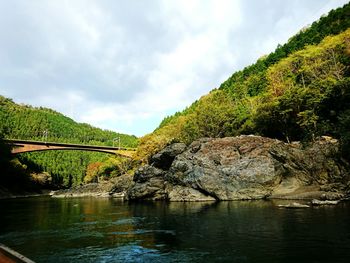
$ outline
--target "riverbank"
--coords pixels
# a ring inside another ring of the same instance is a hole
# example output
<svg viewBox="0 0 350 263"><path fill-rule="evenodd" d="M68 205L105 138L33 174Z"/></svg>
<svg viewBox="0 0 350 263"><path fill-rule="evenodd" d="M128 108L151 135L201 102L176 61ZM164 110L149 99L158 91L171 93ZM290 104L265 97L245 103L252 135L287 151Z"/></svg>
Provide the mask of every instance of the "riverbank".
<svg viewBox="0 0 350 263"><path fill-rule="evenodd" d="M23 198L29 197L50 196L57 198L82 197L104 197L121 198L125 198L127 191L131 186L133 182L133 175L126 174L121 176L109 178L108 180L102 180L98 183L91 183L74 187L67 189L52 190L48 189L37 189L28 191L24 190L15 190L6 188L0 186L0 199Z"/></svg>
<svg viewBox="0 0 350 263"><path fill-rule="evenodd" d="M53 192L52 197L56 198L77 197L84 197L88 196L99 197L125 198L127 191L133 183L133 176L129 174L125 174L121 176L109 178L108 180L102 180L98 183L92 183L68 189L60 190Z"/></svg>
<svg viewBox="0 0 350 263"><path fill-rule="evenodd" d="M52 195L54 191L47 189L41 189L43 190L33 192L29 191L14 192L9 190L2 187L0 187L0 199L5 199L22 198L35 197L46 196L50 196Z"/></svg>

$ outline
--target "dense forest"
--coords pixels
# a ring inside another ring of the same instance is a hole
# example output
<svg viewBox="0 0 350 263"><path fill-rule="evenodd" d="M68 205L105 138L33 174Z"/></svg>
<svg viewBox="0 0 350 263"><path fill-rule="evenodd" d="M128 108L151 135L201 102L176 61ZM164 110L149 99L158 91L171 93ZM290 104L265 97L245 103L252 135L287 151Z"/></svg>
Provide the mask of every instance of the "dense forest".
<svg viewBox="0 0 350 263"><path fill-rule="evenodd" d="M298 140L306 142L312 140L318 136L329 135L341 140L345 157L350 145L350 85L350 3L343 7L333 10L294 36L284 45L279 45L274 52L261 58L255 63L235 73L216 89L201 98L183 111L165 118L154 132L141 138L137 154L137 159L147 162L149 156L170 142L179 141L190 143L194 140L201 137L217 137L234 136L242 134L254 134L281 139L287 142Z"/></svg>
<svg viewBox="0 0 350 263"><path fill-rule="evenodd" d="M136 137L111 131L99 129L83 123L77 123L71 119L59 113L47 108L38 108L26 105L20 105L15 103L10 99L0 96L0 138L17 139L44 140L58 142L65 142L95 145L104 145L113 146L113 139L120 138L121 146L128 147L136 147L138 142ZM65 187L75 186L83 183L85 177L88 173L91 179L91 172L87 171L88 165L92 163L96 163L104 162L105 166L115 167L115 160L109 155L101 153L78 151L47 151L22 154L18 156L19 162L31 171L38 172L44 171L49 173L52 177L53 184ZM109 172L108 167L104 167ZM6 151L2 145L3 151Z"/></svg>

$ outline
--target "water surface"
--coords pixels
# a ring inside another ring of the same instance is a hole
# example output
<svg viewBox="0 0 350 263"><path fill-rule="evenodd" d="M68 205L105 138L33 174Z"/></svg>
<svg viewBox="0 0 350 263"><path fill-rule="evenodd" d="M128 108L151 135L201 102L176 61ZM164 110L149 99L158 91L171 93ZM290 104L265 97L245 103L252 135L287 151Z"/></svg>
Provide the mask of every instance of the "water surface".
<svg viewBox="0 0 350 263"><path fill-rule="evenodd" d="M141 202L137 203L124 202L114 199L86 198L57 199L45 197L22 199L0 200L0 243L4 243L37 262L208 262L349 262L350 254L350 203L342 203L336 206L328 206L305 209L278 209L273 201L250 201L207 203L200 202L192 203Z"/></svg>

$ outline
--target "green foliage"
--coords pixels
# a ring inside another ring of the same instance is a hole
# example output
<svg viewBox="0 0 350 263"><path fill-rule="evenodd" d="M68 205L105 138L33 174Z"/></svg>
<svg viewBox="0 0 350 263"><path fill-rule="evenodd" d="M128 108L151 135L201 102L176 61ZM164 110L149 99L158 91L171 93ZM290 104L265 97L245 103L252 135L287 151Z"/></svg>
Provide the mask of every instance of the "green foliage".
<svg viewBox="0 0 350 263"><path fill-rule="evenodd" d="M91 163L87 166L86 173L86 174L84 178L84 182L86 183L97 182L100 169L100 168L102 164L101 162L94 162L96 163Z"/></svg>
<svg viewBox="0 0 350 263"><path fill-rule="evenodd" d="M73 120L59 113L47 108L37 108L26 105L20 105L15 103L10 99L0 96L0 130L5 138L37 140L43 140L43 131L48 130L48 136L47 141L76 143L80 144L101 145L112 146L115 138L120 137L122 147L135 147L138 143L138 139L134 136L124 134L120 134L115 132L96 128L88 124L74 122ZM49 172L52 176L54 184L66 187L75 186L81 184L85 176L87 164L95 162L102 162L109 157L105 154L92 152L76 151L70 151L57 151L37 152L21 154L19 158L21 162L27 165L30 169L38 172L43 171Z"/></svg>
<svg viewBox="0 0 350 263"><path fill-rule="evenodd" d="M321 17L318 21L314 22L311 26L302 30L297 34L289 39L287 43L283 45L279 45L274 52L263 58L259 59L256 63L245 68L241 71L234 73L231 77L221 84L220 89L226 90L234 96L239 96L242 92L246 95L253 96L257 95L264 91L267 86L266 75L266 70L271 66L295 52L304 48L308 45L312 45L319 44L326 36L338 34L344 31L350 27L350 3L349 3L340 8L330 11L328 15Z"/></svg>
<svg viewBox="0 0 350 263"><path fill-rule="evenodd" d="M327 134L336 137L340 137L337 127L339 126L338 119L334 116L339 116L350 107L349 102L349 65L348 60L342 59L349 56L347 50L350 46L350 29L343 33L333 37L327 37L317 46L309 46L302 50L294 53L268 69L267 73L268 85L268 89L264 96L264 100L259 104L257 113L254 117L257 126L257 131L263 135L290 140L313 139L314 137Z"/></svg>
<svg viewBox="0 0 350 263"><path fill-rule="evenodd" d="M122 158L118 157L112 157L114 158L110 158L104 162L102 162L90 163L87 168L86 173L84 180L85 183L94 182L98 182L99 179L107 179L111 177L115 177L120 176L127 173L132 167L133 165L132 161L129 159Z"/></svg>
<svg viewBox="0 0 350 263"><path fill-rule="evenodd" d="M114 158L110 158L102 164L99 170L99 176L110 177L120 176L124 174L129 170L132 168L132 161L129 159L122 158L118 157L112 157Z"/></svg>
<svg viewBox="0 0 350 263"><path fill-rule="evenodd" d="M235 113L236 108L234 102L221 91L215 90L208 95L201 98L193 112L189 117L182 131L180 138L182 137L186 142L190 142L198 138L203 137L222 137L226 136L231 135L234 129L235 121L236 114Z"/></svg>

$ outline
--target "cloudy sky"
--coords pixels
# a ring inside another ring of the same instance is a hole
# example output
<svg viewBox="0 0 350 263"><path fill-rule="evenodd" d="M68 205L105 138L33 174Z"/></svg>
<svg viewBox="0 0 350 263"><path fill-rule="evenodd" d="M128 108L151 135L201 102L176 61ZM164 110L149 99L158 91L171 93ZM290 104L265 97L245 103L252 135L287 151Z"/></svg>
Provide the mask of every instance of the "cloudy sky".
<svg viewBox="0 0 350 263"><path fill-rule="evenodd" d="M212 89L217 87L234 72L252 63L261 56L274 50L278 43L285 43L288 38L332 9L344 5L348 0L177 0L135 0L131 1L123 0L50 0L0 0L0 95L12 98L16 102L52 108L80 122L86 122L98 127L141 136L154 130L164 117L182 109Z"/></svg>

